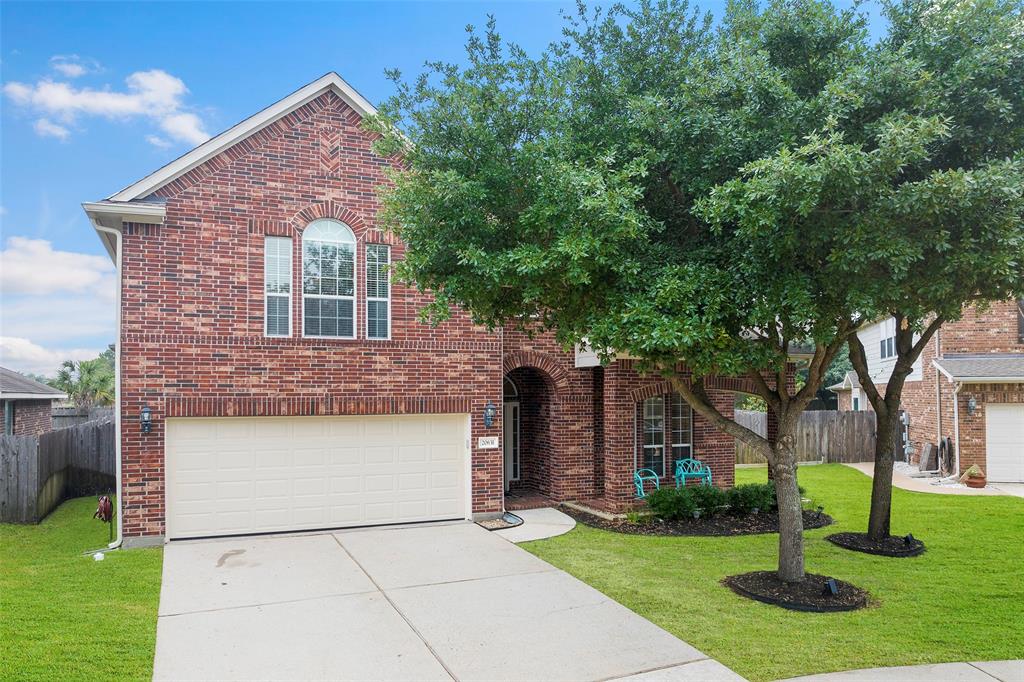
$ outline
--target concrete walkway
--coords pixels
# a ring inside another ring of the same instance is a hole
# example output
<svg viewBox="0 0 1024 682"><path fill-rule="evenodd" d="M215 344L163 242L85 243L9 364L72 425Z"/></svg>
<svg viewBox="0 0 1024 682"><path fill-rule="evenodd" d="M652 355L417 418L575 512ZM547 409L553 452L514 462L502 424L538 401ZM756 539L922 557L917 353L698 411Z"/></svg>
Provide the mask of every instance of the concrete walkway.
<svg viewBox="0 0 1024 682"><path fill-rule="evenodd" d="M524 523L518 526L493 532L514 543L518 543L549 538L564 534L575 528L576 523L573 518L553 508L542 508L516 511L511 513L523 519Z"/></svg>
<svg viewBox="0 0 1024 682"><path fill-rule="evenodd" d="M961 486L950 486L936 485L931 482L937 479L921 478L913 478L894 470L893 477L893 486L910 491L954 495L1007 495L1024 497L1024 484L1010 483L990 483L987 487L978 489ZM846 465L872 477L874 462L861 462L859 463L847 463Z"/></svg>
<svg viewBox="0 0 1024 682"><path fill-rule="evenodd" d="M983 662L934 664L925 665L867 669L827 673L790 679L785 682L996 682L1024 682L1024 660L1010 660Z"/></svg>
<svg viewBox="0 0 1024 682"><path fill-rule="evenodd" d="M738 681L742 677L577 579L474 524L462 522L317 534L226 539L170 543L165 549L154 671L155 680L497 680L629 680L652 682L665 680Z"/></svg>

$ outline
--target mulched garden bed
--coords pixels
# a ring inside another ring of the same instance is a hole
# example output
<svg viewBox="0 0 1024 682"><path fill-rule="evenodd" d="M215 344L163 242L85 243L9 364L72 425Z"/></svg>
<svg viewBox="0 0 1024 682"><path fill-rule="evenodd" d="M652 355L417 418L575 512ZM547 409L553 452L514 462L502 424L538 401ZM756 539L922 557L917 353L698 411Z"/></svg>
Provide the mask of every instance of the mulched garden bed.
<svg viewBox="0 0 1024 682"><path fill-rule="evenodd" d="M722 583L741 596L792 610L814 612L831 612L855 610L866 606L868 601L868 592L841 580L835 579L838 594L832 595L827 587L828 576L807 573L803 581L799 583L787 583L780 580L775 571L757 571L723 578Z"/></svg>
<svg viewBox="0 0 1024 682"><path fill-rule="evenodd" d="M773 533L777 533L779 529L777 513L763 513L738 516L723 514L680 521L664 521L653 518L643 523L635 523L624 519L609 520L563 505L560 510L584 525L625 534L656 536L730 536ZM828 514L804 510L803 515L804 529L822 528L832 524L833 520Z"/></svg>
<svg viewBox="0 0 1024 682"><path fill-rule="evenodd" d="M909 543L904 537L890 536L880 541L871 540L865 533L842 532L827 536L826 539L836 545L845 549L871 554L892 557L911 557L921 555L925 550L925 544L920 540L913 537Z"/></svg>

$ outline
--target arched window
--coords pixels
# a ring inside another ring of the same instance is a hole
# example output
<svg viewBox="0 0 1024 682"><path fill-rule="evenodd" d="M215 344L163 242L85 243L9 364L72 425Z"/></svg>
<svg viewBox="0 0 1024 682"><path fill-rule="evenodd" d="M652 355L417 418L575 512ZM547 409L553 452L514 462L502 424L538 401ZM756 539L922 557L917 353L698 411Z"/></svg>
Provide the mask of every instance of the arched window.
<svg viewBox="0 0 1024 682"><path fill-rule="evenodd" d="M319 219L309 224L302 234L303 328L303 335L310 337L355 338L355 238L350 228L340 221L329 219Z"/></svg>

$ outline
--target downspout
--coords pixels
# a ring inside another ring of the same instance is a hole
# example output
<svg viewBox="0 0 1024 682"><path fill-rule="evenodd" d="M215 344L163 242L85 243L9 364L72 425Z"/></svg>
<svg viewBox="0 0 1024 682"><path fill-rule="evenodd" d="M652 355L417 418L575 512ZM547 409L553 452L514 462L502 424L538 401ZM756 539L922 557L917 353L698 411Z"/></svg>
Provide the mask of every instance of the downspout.
<svg viewBox="0 0 1024 682"><path fill-rule="evenodd" d="M935 402L936 400L936 443L937 447L941 443L942 435L941 381L940 371L933 366L932 368L935 373L936 383ZM935 359L941 358L941 327L935 331Z"/></svg>
<svg viewBox="0 0 1024 682"><path fill-rule="evenodd" d="M121 318L122 296L122 234L120 230L100 225L95 219L91 219L96 230L114 236L115 244L115 265L117 273L115 327L116 331L115 350L115 396L114 415L116 440L115 438L116 520L116 534L113 542L108 545L108 549L116 549L120 547L123 540L122 487L122 440L121 427L122 423L121 408Z"/></svg>
<svg viewBox="0 0 1024 682"><path fill-rule="evenodd" d="M954 436L955 476L959 478L960 474L960 443L959 420L959 413L958 394L962 387L962 382L955 382L953 392Z"/></svg>

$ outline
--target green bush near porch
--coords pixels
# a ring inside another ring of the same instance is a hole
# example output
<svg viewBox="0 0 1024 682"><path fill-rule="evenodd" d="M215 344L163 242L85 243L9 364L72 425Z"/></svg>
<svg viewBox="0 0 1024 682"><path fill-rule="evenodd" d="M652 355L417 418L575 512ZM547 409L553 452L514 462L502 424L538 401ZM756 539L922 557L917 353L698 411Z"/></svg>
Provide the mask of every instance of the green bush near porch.
<svg viewBox="0 0 1024 682"><path fill-rule="evenodd" d="M99 562L81 553L108 544L108 526L90 517L97 506L95 496L66 501L39 525L0 524L0 680L150 680L152 672L162 565L162 548L110 552Z"/></svg>
<svg viewBox="0 0 1024 682"><path fill-rule="evenodd" d="M840 531L862 531L866 528L871 479L843 465L817 465L800 468L800 485L837 520L834 526L805 532L807 570L843 579L870 591L873 603L862 611L827 614L800 613L744 599L719 584L725 575L775 568L778 539L776 534L733 537L661 537L620 534L581 526L566 535L521 546L581 579L755 682L846 669L956 661L1024 658L1024 630L1019 623L1024 597L1024 499L1014 497L941 495L894 490L893 533L911 533L927 542L928 552L916 558L896 559L845 551L824 540L825 535ZM765 482L766 469L737 469L737 483Z"/></svg>

